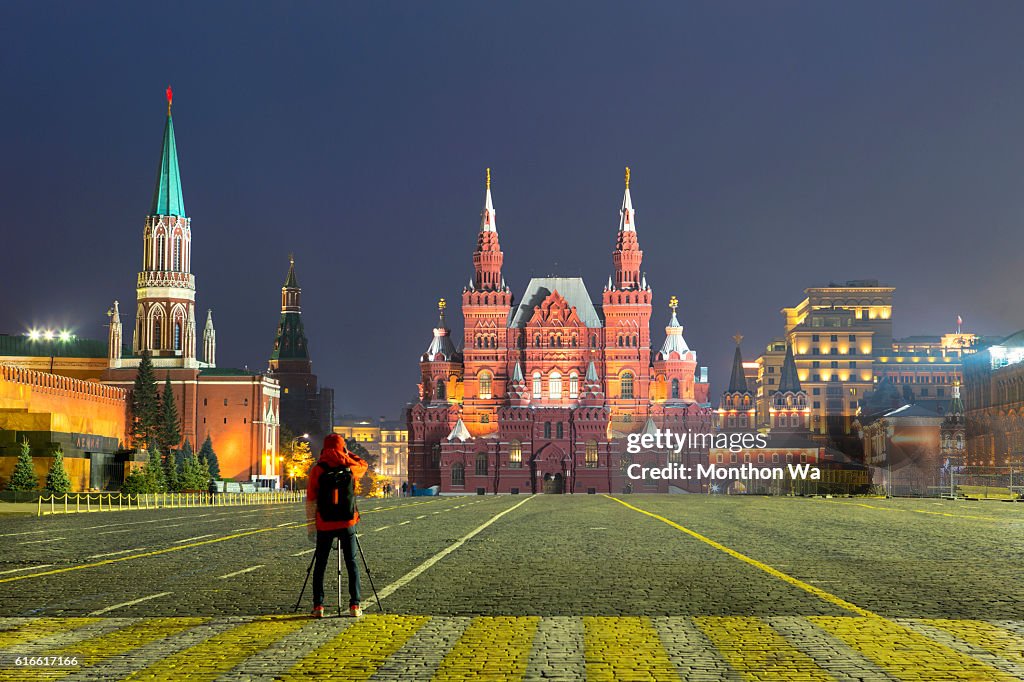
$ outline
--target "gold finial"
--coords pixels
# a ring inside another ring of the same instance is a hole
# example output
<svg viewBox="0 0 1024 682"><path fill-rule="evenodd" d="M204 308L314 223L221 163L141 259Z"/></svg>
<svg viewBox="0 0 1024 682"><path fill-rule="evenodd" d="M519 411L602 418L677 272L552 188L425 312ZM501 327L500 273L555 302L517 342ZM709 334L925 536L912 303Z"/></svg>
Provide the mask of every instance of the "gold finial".
<svg viewBox="0 0 1024 682"><path fill-rule="evenodd" d="M289 257L290 265L294 265L295 260L294 258L294 254L290 252Z"/></svg>
<svg viewBox="0 0 1024 682"><path fill-rule="evenodd" d="M629 190L630 182L630 172L631 172L629 167L625 167L625 188Z"/></svg>
<svg viewBox="0 0 1024 682"><path fill-rule="evenodd" d="M443 313L443 312L447 306L445 298L441 298L438 302L438 310Z"/></svg>
<svg viewBox="0 0 1024 682"><path fill-rule="evenodd" d="M669 306L671 310L672 310L674 314L678 306L678 298L674 295L670 297Z"/></svg>
<svg viewBox="0 0 1024 682"><path fill-rule="evenodd" d="M737 346L739 346L744 337L740 334L738 333L732 337L735 342Z"/></svg>
<svg viewBox="0 0 1024 682"><path fill-rule="evenodd" d="M486 172L486 189L490 190L491 180L491 169L487 167Z"/></svg>

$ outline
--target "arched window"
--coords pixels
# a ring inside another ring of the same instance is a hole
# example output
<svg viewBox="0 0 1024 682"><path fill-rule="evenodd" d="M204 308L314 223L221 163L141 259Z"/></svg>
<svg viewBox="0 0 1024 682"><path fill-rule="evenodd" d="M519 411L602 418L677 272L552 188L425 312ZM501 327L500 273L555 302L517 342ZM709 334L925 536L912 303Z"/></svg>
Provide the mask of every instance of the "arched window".
<svg viewBox="0 0 1024 682"><path fill-rule="evenodd" d="M180 272L182 269L182 239L180 235L174 237L173 248L173 269Z"/></svg>
<svg viewBox="0 0 1024 682"><path fill-rule="evenodd" d="M541 346L541 335L539 334L535 334L534 339L534 345L537 347Z"/></svg>
<svg viewBox="0 0 1024 682"><path fill-rule="evenodd" d="M592 334L590 338L590 347L596 349L597 347L597 338L596 334Z"/></svg>
<svg viewBox="0 0 1024 682"><path fill-rule="evenodd" d="M173 349L176 351L182 351L182 324L180 320L176 319L174 323L174 328Z"/></svg>
<svg viewBox="0 0 1024 682"><path fill-rule="evenodd" d="M514 440L511 441L509 448L509 468L522 468L522 446L519 440Z"/></svg>
<svg viewBox="0 0 1024 682"><path fill-rule="evenodd" d="M579 380L577 372L571 371L569 377L569 397L573 399L578 398L579 388Z"/></svg>
<svg viewBox="0 0 1024 682"><path fill-rule="evenodd" d="M671 382L671 399L679 399L680 397L679 382L678 378L673 378Z"/></svg>
<svg viewBox="0 0 1024 682"><path fill-rule="evenodd" d="M622 374L621 379L621 398L626 399L634 399L634 375L628 371Z"/></svg>
<svg viewBox="0 0 1024 682"><path fill-rule="evenodd" d="M540 399L542 396L542 387L541 376L540 372L534 372L532 376L532 395L534 399Z"/></svg>
<svg viewBox="0 0 1024 682"><path fill-rule="evenodd" d="M551 423L550 421L544 422L543 431L545 439L550 439L552 431L551 428Z"/></svg>
<svg viewBox="0 0 1024 682"><path fill-rule="evenodd" d="M436 397L439 399L445 399L446 396L445 383L444 379L438 379L436 387Z"/></svg>
<svg viewBox="0 0 1024 682"><path fill-rule="evenodd" d="M490 399L492 396L492 376L489 371L485 371L480 374L479 381L479 397L483 399Z"/></svg>
<svg viewBox="0 0 1024 682"><path fill-rule="evenodd" d="M161 349L162 335L162 317L159 315L155 317L153 324L153 334L152 347L155 351Z"/></svg>
<svg viewBox="0 0 1024 682"><path fill-rule="evenodd" d="M585 450L585 468L597 468L598 464L598 443L594 440L586 441Z"/></svg>
<svg viewBox="0 0 1024 682"><path fill-rule="evenodd" d="M480 476L486 476L488 472L488 456L486 452L480 452L476 454L475 465L475 475Z"/></svg>
<svg viewBox="0 0 1024 682"><path fill-rule="evenodd" d="M464 465L461 463L455 463L451 469L451 485L454 486L461 487L465 485L465 474Z"/></svg>
<svg viewBox="0 0 1024 682"><path fill-rule="evenodd" d="M558 422L556 425L556 439L564 439L564 427L562 422Z"/></svg>
<svg viewBox="0 0 1024 682"><path fill-rule="evenodd" d="M562 397L562 381L561 374L555 370L549 377L549 398L553 400L560 400Z"/></svg>

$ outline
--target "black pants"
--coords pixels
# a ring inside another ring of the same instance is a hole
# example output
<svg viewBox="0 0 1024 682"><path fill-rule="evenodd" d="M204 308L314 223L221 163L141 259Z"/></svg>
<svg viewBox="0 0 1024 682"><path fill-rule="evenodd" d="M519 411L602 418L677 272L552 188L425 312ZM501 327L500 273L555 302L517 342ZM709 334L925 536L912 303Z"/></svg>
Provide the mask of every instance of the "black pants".
<svg viewBox="0 0 1024 682"><path fill-rule="evenodd" d="M324 577L334 538L338 538L347 572L350 601L350 606L361 604L359 575L355 557L357 550L356 527L352 527L328 531L317 531L314 569L313 576L313 602L315 606L324 604Z"/></svg>

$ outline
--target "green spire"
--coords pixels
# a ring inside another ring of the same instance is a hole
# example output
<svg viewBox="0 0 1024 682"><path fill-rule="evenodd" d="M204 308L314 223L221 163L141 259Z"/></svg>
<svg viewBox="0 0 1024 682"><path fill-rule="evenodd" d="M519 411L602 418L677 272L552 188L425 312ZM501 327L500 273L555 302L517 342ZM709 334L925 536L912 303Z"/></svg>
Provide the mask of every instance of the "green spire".
<svg viewBox="0 0 1024 682"><path fill-rule="evenodd" d="M165 126L161 156L150 215L186 216L184 207L172 117L170 111L170 97L168 93L168 112Z"/></svg>
<svg viewBox="0 0 1024 682"><path fill-rule="evenodd" d="M290 256L290 267L284 284L284 288L296 289L299 288L297 282L294 265L294 256Z"/></svg>

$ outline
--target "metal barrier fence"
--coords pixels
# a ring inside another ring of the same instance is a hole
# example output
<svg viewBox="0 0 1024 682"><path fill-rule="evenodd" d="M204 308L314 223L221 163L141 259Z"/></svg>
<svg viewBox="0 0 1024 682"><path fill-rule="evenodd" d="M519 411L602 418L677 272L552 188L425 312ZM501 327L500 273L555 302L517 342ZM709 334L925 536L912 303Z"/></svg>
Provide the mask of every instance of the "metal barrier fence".
<svg viewBox="0 0 1024 682"><path fill-rule="evenodd" d="M306 491L270 491L266 492L210 493L206 492L188 493L156 493L129 495L118 493L71 493L38 498L36 515L80 513L103 511L118 511L148 509L234 506L299 502L305 500Z"/></svg>

